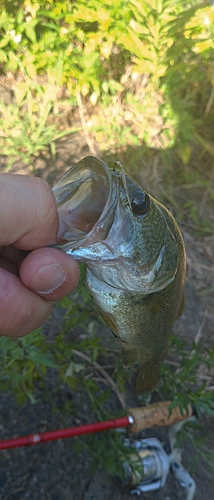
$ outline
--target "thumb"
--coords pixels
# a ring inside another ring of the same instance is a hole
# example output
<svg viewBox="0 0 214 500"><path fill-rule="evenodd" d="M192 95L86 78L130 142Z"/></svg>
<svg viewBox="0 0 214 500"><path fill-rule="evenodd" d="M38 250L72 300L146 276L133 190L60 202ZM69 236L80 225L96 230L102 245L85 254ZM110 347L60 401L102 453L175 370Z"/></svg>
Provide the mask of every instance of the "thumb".
<svg viewBox="0 0 214 500"><path fill-rule="evenodd" d="M48 301L53 301L58 300L75 289L79 280L79 267L77 263L72 257L57 249L51 248L42 248L33 251L23 261L20 268L19 275L22 282L25 286L39 295L44 299Z"/></svg>

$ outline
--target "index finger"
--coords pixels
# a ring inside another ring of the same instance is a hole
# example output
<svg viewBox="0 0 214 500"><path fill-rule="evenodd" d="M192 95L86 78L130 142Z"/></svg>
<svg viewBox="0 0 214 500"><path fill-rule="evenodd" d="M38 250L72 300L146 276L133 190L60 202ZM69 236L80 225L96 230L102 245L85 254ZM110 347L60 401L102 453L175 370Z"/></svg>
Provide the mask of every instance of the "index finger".
<svg viewBox="0 0 214 500"><path fill-rule="evenodd" d="M6 174L0 173L0 246L7 246L12 244L20 249L31 250L55 243L58 229L58 215L54 196L50 187L46 182L39 178L24 175L12 174Z"/></svg>

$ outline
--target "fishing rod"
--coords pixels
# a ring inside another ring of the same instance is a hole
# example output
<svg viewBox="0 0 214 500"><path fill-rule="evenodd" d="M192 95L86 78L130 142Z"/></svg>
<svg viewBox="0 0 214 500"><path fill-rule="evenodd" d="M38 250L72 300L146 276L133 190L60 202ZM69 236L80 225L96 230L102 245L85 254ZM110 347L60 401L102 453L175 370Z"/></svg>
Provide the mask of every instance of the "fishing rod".
<svg viewBox="0 0 214 500"><path fill-rule="evenodd" d="M180 409L176 407L169 411L170 400L153 404L146 407L132 408L128 408L126 416L105 421L41 433L34 434L0 441L0 450L43 443L59 439L112 429L122 429L127 427L131 434L135 434L144 429L155 427L169 426L168 447L168 454L159 440L155 438L144 439L132 441L120 434L125 446L129 452L130 459L128 463L123 456L121 456L123 473L123 477L114 477L116 484L122 488L130 487L130 494L139 496L143 492L147 492L156 490L164 486L169 472L171 472L179 482L186 492L186 500L193 500L196 486L194 481L188 472L181 464L181 450L177 449L176 444L176 436L184 423L193 418L194 411L191 405L181 413ZM136 463L140 464L140 470L136 473L135 468Z"/></svg>
<svg viewBox="0 0 214 500"><path fill-rule="evenodd" d="M181 413L178 407L174 408L169 412L170 401L165 401L152 404L146 407L132 408L128 408L126 416L118 418L100 422L78 426L52 431L24 436L0 441L0 450L18 447L38 444L59 439L72 437L80 435L112 429L125 427L129 427L129 431L132 433L136 433L141 430L153 427L157 427L168 426L180 421L184 420L194 413L190 404L188 410Z"/></svg>

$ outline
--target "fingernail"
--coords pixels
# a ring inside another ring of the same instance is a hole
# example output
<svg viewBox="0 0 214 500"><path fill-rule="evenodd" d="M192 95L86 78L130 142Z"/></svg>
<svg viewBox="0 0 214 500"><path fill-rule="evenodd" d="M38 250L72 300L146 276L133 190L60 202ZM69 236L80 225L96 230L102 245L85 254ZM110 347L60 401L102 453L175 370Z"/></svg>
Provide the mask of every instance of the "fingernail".
<svg viewBox="0 0 214 500"><path fill-rule="evenodd" d="M52 293L60 287L66 279L66 275L62 267L58 264L49 264L39 270L35 275L31 283L30 284L30 288L37 293L43 294L47 294Z"/></svg>

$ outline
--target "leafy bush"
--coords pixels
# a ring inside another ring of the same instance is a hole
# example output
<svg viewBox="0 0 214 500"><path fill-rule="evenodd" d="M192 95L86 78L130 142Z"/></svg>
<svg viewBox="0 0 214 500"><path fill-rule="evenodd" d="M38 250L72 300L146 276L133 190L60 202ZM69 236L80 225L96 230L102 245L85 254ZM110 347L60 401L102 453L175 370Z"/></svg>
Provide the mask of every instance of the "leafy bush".
<svg viewBox="0 0 214 500"><path fill-rule="evenodd" d="M86 5L84 0L52 2L26 0L18 3L4 2L0 17L0 67L2 72L10 71L18 75L21 64L28 77L33 79L38 75L53 71L60 58L63 67L61 79L74 97L81 93L83 97L88 97L93 105L102 103L101 118L97 114L93 121L98 129L98 138L105 134L105 123L102 112L108 121L110 113L114 120L113 135L111 130L108 136L120 137L121 143L128 141L136 145L142 140L148 145L158 147L169 147L176 145L183 160L187 161L190 156L190 142L197 137L200 141L200 128L204 119L204 113L210 115L213 103L213 97L208 95L213 85L212 52L214 47L213 34L214 11L212 6L192 0L188 3L177 0L154 0L150 2L143 0L117 0L101 6L99 0L89 0ZM202 101L199 109L198 98Z"/></svg>
<svg viewBox="0 0 214 500"><path fill-rule="evenodd" d="M58 123L53 123L53 115L55 120L58 118L57 105L57 94L59 90L59 83L62 72L62 66L60 60L55 68L54 73L48 74L45 82L41 84L28 76L21 62L17 60L19 67L22 71L23 78L16 85L14 89L14 94L15 100L9 104L0 101L0 142L1 154L8 157L7 168L10 168L14 161L20 159L34 171L34 162L36 157L50 148L53 161L55 158L55 141L68 134L70 134L75 130L67 129L60 130ZM52 120L49 119L52 114Z"/></svg>

